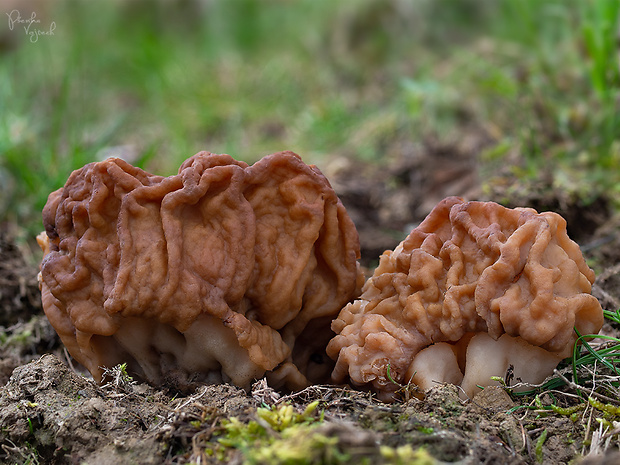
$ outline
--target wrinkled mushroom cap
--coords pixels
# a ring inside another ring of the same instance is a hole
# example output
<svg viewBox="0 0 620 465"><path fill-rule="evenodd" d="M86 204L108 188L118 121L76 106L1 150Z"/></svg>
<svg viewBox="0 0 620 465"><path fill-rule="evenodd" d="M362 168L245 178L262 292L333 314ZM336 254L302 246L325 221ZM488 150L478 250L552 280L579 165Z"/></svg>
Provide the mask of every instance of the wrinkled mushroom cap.
<svg viewBox="0 0 620 465"><path fill-rule="evenodd" d="M227 156L201 152L182 163L177 176L157 177L116 158L90 164L74 172L63 188L51 194L42 214L47 235L39 240L45 252L40 271L44 311L73 357L86 366L97 380L101 378L103 368L126 362L134 374L158 385L173 377L179 388L193 380L230 380L243 387L267 372L275 383L301 387L308 383L307 375L318 371L310 366L323 351L330 335L329 322L356 293L361 275L358 265L359 243L355 228L329 183L316 167L307 165L291 151L272 154L251 166ZM295 345L298 338L304 341L303 347Z"/></svg>
<svg viewBox="0 0 620 465"><path fill-rule="evenodd" d="M449 342L455 358L448 362L465 372L464 359L468 344L461 342L477 333L487 333L494 341L506 334L546 351L555 363L569 354L576 339L574 327L582 334L598 333L604 318L600 304L590 293L595 274L586 264L577 244L567 237L565 219L554 213L541 213L525 208L508 209L492 202L465 202L456 196L442 200L428 216L394 251L385 251L373 276L365 283L361 297L343 309L331 326L338 335L328 345L328 354L337 361L332 377L335 382L343 382L348 378L356 385L370 385L388 400L398 387L392 380L406 385L418 371L410 368L421 350L436 343ZM436 354L452 352L437 348Z"/></svg>

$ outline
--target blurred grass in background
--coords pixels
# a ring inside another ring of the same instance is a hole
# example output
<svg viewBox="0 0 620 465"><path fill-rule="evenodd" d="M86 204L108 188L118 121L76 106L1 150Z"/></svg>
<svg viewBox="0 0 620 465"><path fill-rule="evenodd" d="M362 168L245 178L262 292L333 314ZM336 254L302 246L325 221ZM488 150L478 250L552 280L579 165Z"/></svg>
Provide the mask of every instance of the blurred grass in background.
<svg viewBox="0 0 620 465"><path fill-rule="evenodd" d="M0 3L0 222L16 223L25 238L41 228L40 213L49 193L63 185L71 171L91 161L120 155L156 174L172 175L182 160L202 149L227 154L251 162L271 152L287 149L300 153L307 162L319 163L335 156L348 156L379 164L399 155L403 146L432 138L448 145L472 132L484 133L487 142L479 157L483 174L501 173L526 181L547 176L554 187L568 190L588 199L603 192L620 199L620 141L618 47L618 0L330 0L56 1L23 2L4 0ZM36 12L40 30L55 24L54 36L42 36L33 44L20 23L9 31L7 14L17 8L25 19Z"/></svg>

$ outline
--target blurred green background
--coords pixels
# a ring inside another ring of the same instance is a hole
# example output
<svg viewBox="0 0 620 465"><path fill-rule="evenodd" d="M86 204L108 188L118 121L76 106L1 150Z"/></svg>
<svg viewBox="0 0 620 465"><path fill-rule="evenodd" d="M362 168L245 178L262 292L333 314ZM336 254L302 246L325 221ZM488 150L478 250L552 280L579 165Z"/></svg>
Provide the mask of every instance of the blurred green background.
<svg viewBox="0 0 620 465"><path fill-rule="evenodd" d="M432 138L448 146L472 133L484 134L485 145L476 155L484 183L503 175L524 183L544 178L552 188L567 190L587 200L603 193L616 203L620 193L620 141L618 45L619 0L327 0L46 1L1 0L0 25L0 220L22 237L30 237L41 228L40 212L50 192L63 185L71 171L91 161L119 155L156 174L172 175L184 159L201 150L223 153L251 162L271 152L288 149L301 154L306 162L321 164L338 155L381 166L398 156L403 146ZM27 23L35 12L37 22Z"/></svg>

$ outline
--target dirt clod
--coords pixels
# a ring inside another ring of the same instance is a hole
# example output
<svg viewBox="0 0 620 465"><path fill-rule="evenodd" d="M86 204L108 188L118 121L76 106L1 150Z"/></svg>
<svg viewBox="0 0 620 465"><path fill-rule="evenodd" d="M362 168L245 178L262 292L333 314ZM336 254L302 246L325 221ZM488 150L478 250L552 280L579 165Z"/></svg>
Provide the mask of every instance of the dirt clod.
<svg viewBox="0 0 620 465"><path fill-rule="evenodd" d="M164 452L152 434L147 434L151 427L167 415L167 410L159 400L161 395L147 391L149 395L132 393L109 395L91 381L73 372L54 355L45 355L39 359L16 369L7 384L0 389L0 441L3 447L0 458L6 462L17 461L29 454L33 454L45 463L79 463L85 462L102 463L94 460L105 448L107 452L106 463L133 463L140 457L140 463L161 463Z"/></svg>

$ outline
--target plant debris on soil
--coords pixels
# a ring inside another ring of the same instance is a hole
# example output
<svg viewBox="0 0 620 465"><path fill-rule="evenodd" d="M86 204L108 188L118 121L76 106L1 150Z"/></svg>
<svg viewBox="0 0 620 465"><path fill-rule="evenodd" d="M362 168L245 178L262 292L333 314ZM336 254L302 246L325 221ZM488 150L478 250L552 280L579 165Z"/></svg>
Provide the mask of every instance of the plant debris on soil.
<svg viewBox="0 0 620 465"><path fill-rule="evenodd" d="M404 386L401 403L385 404L376 400L370 393L337 386L314 386L292 393L276 392L259 379L250 392L225 384L200 386L189 396L136 383L121 365L106 373L107 383L99 387L71 360L42 312L37 281L37 264L29 263L7 236L0 232L0 463L100 464L273 463L306 464L316 463L457 464L619 463L618 450L620 427L620 398L597 396L593 388L585 396L570 384L541 391L532 396L513 396L508 388L490 387L463 402L455 385L437 385L421 400L419 394ZM444 178L428 167L441 165L435 157L414 152L384 169L369 165L354 176L348 160L336 160L324 170L359 228L365 266L372 267L382 250L394 248L440 198L457 193L470 198L483 197L473 166L464 157L458 173ZM569 219L569 234L581 244L587 259L598 275L592 291L607 311L620 309L620 254L619 221L602 198L585 205L544 187L511 196L511 201L541 210L552 209ZM560 366L558 376L566 378L572 375L570 366ZM617 336L618 329L608 322L602 332ZM586 369L578 374L582 380L594 376ZM422 198L420 182L429 194Z"/></svg>

